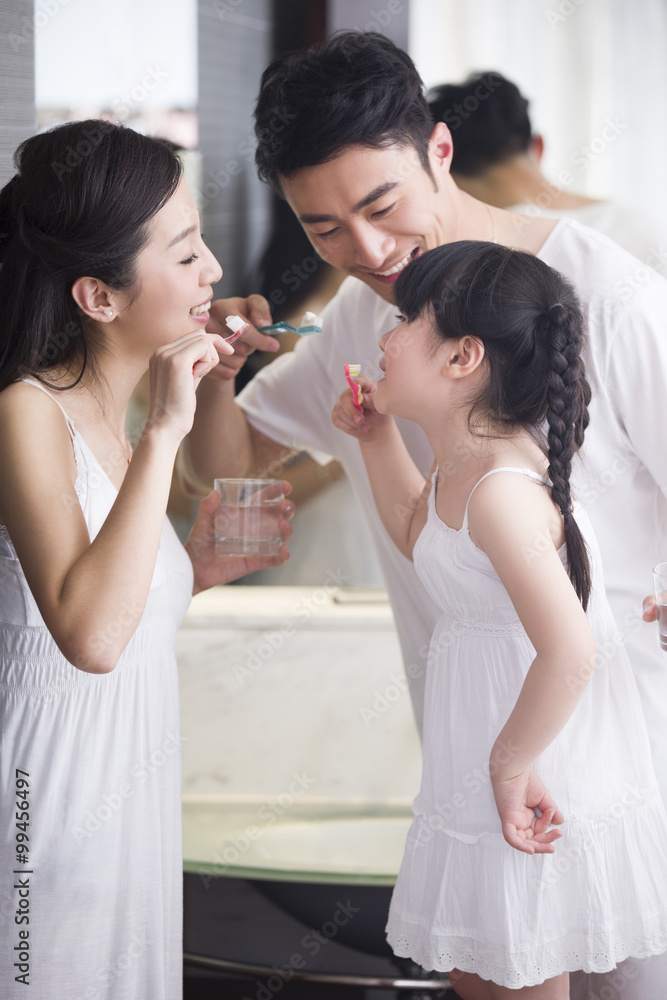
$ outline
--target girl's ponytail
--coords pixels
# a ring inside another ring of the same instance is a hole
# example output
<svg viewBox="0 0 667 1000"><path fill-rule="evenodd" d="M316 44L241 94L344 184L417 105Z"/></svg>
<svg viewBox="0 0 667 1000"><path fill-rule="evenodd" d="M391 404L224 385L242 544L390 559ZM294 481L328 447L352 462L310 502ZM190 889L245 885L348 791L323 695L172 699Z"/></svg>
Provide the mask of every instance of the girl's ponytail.
<svg viewBox="0 0 667 1000"><path fill-rule="evenodd" d="M552 305L546 314L547 334L547 406L549 478L552 484L552 498L563 514L569 576L585 611L590 596L591 580L588 556L583 536L573 516L570 483L571 468L573 455L583 442L584 432L589 422L588 407L591 395L581 359L582 330L580 315L559 302Z"/></svg>

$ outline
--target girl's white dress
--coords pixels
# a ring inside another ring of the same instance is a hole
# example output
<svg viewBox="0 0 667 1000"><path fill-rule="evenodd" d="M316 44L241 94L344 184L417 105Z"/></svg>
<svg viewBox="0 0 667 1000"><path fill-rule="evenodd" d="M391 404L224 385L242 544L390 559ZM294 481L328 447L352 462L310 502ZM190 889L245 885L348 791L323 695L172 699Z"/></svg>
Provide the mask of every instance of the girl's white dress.
<svg viewBox="0 0 667 1000"><path fill-rule="evenodd" d="M0 996L5 1000L29 996L35 1000L178 1000L182 994L181 740L174 635L192 597L192 566L166 518L151 587L140 623L113 672L99 676L76 668L63 657L43 622L5 529L0 535ZM92 540L105 520L118 493L91 451L68 419L77 466L76 493L61 497L64 505L81 505ZM28 810L17 808L17 769L29 775ZM106 628L109 637L133 608L124 606ZM18 841L28 846L27 863L18 861Z"/></svg>
<svg viewBox="0 0 667 1000"><path fill-rule="evenodd" d="M392 950L430 970L463 970L512 989L534 985L569 970L608 971L628 956L645 957L667 949L667 818L654 776L645 724L630 665L604 593L597 544L585 513L575 505L575 517L588 543L594 583L588 613L598 646L595 667L583 697L562 731L533 765L565 816L554 855L525 855L504 841L489 778L489 753L514 705L535 653L507 593L486 554L471 541L466 514L461 530L452 530L436 514L434 488L428 499L428 520L414 548L415 569L442 612L432 638L428 662L422 781L390 910L387 932ZM530 469L495 470L525 474L546 483Z"/></svg>

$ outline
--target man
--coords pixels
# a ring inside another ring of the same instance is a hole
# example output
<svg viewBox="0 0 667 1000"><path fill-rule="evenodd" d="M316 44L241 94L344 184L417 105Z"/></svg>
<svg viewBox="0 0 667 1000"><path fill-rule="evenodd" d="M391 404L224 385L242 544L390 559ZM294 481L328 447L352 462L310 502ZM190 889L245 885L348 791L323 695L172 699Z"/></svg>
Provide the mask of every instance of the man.
<svg viewBox="0 0 667 1000"><path fill-rule="evenodd" d="M662 272L663 262L656 240L652 243L648 233L641 232L630 212L613 202L581 195L572 190L577 176L588 162L579 149L568 158L572 168L559 173L559 186L550 183L541 170L545 139L533 131L528 111L529 102L514 84L495 71L471 74L462 84L443 84L429 90L427 99L434 120L448 123L454 139L454 153L451 166L451 175L461 189L476 198L491 205L522 213L556 218L565 215L602 232L640 259Z"/></svg>
<svg viewBox="0 0 667 1000"><path fill-rule="evenodd" d="M589 507L604 556L606 581L619 627L618 643L624 641L633 660L648 719L659 778L667 793L667 674L654 629L641 624L641 597L650 590L652 566L667 554L667 453L657 434L667 423L667 284L610 241L572 221L525 217L487 206L459 190L451 178L452 137L444 122L433 126L417 72L408 56L381 35L348 32L338 36L319 52L301 52L278 60L264 72L256 113L259 173L287 200L321 257L350 275L324 313L323 335L302 339L296 351L265 367L235 402L232 379L248 352L271 341L253 330L236 344L237 354L200 384L195 425L181 457L182 477L192 492L205 492L215 476L277 475L286 456L303 447L319 458L336 456L346 469L379 554L395 614L416 718L421 723L426 655L437 612L408 562L392 545L378 517L356 441L333 428L329 414L343 387L344 363L360 363L364 374L377 375L378 338L396 324L391 290L397 274L415 256L442 243L462 239L488 240L534 253L566 275L577 287L589 324L587 372L595 397L574 493ZM623 1000L661 999L667 972L649 975L662 959L623 964ZM224 316L239 312L257 326L270 322L267 301L254 297L216 302L210 330L224 331ZM406 421L397 422L417 466L428 476L434 458L420 429ZM405 510L419 498L405 497ZM598 652L600 670L605 663L603 650Z"/></svg>

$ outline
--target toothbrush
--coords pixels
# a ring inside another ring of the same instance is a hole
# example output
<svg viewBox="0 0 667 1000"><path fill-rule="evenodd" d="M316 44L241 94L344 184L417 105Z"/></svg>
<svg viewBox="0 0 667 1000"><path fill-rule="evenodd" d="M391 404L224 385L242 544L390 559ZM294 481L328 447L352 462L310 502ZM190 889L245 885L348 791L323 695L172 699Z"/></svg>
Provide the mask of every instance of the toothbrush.
<svg viewBox="0 0 667 1000"><path fill-rule="evenodd" d="M296 327L283 321L274 324L257 327L260 332L274 334L289 332L302 336L310 334L320 334L322 331L322 319L315 313L308 311L304 314L300 326Z"/></svg>
<svg viewBox="0 0 667 1000"><path fill-rule="evenodd" d="M360 387L352 378L361 374L361 368L360 364L346 364L344 369L346 380L353 393L353 404L359 411L363 411L363 395Z"/></svg>
<svg viewBox="0 0 667 1000"><path fill-rule="evenodd" d="M288 332L300 335L317 334L322 333L322 319L314 313L306 312L302 319L301 325L297 328L285 322L257 327L258 331L273 335ZM225 338L227 343L233 343L250 327L239 315L229 315L225 320L227 327L233 331L230 337Z"/></svg>
<svg viewBox="0 0 667 1000"><path fill-rule="evenodd" d="M234 343L250 326L238 315L231 315L226 317L225 321L228 328L233 331L230 337L225 338L226 342L230 344Z"/></svg>
<svg viewBox="0 0 667 1000"><path fill-rule="evenodd" d="M305 335L311 333L318 334L322 332L323 324L322 318L313 312L308 311L303 314L301 323L296 332L300 335Z"/></svg>

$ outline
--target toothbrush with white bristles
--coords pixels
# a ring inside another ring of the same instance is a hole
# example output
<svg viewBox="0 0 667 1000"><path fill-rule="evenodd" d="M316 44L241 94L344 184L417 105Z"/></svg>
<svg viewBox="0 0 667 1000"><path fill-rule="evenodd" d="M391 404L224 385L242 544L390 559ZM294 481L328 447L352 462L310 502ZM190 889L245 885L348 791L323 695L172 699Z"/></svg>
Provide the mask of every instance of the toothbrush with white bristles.
<svg viewBox="0 0 667 1000"><path fill-rule="evenodd" d="M237 315L231 315L226 317L226 325L232 332L231 336L224 338L228 344L232 344L238 339L250 328L248 323L239 316Z"/></svg>
<svg viewBox="0 0 667 1000"><path fill-rule="evenodd" d="M353 379L361 374L361 368L360 364L345 364L345 377L347 382L353 393L353 404L359 411L363 411L363 395L360 387Z"/></svg>

